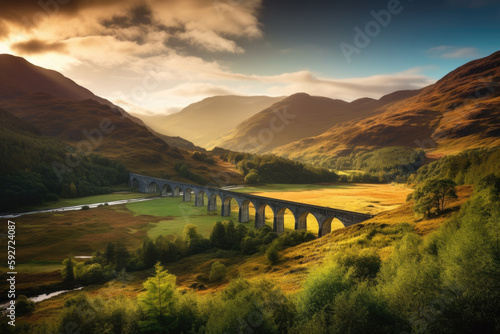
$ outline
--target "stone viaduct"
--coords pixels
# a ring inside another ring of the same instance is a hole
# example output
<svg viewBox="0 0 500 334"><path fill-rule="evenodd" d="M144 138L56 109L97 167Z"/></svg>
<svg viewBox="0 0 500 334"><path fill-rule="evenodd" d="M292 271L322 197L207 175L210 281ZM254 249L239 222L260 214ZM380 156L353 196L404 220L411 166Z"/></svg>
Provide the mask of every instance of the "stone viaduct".
<svg viewBox="0 0 500 334"><path fill-rule="evenodd" d="M190 202L194 195L194 205L200 207L205 205L205 195L208 200L207 207L208 211L217 211L217 201L221 200L221 217L231 216L231 200L235 201L239 208L239 223L245 223L250 221L249 207L251 203L255 210L255 227L259 228L265 225L265 211L267 206L273 211L273 230L277 233L284 233L284 216L287 209L292 213L295 219L295 230L307 230L307 216L310 214L316 218L318 225L318 238L331 232L331 223L336 218L346 227L362 222L373 217L372 215L295 202L288 201L241 193L223 189L195 185L130 173L130 186L144 193L157 193L161 196L183 197L183 201Z"/></svg>

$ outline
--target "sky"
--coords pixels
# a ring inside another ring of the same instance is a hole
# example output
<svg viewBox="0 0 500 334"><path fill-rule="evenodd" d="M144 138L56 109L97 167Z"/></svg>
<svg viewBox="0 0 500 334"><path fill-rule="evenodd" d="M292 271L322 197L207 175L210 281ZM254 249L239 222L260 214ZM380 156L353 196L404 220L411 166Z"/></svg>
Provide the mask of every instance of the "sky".
<svg viewBox="0 0 500 334"><path fill-rule="evenodd" d="M0 0L0 52L20 56L37 65L58 71L97 94L121 106L130 112L164 114L175 112L190 104L214 95L254 95L285 96L301 92L349 101L364 97L377 98L400 89L417 89L433 83L449 72L471 60L487 56L500 49L500 2L496 0L330 0L114 0Z"/></svg>

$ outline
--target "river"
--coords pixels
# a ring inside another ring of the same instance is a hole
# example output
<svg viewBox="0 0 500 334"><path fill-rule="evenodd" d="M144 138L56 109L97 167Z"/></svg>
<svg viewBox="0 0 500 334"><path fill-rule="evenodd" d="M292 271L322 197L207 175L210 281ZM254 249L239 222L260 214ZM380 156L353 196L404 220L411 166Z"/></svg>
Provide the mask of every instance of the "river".
<svg viewBox="0 0 500 334"><path fill-rule="evenodd" d="M80 205L63 207L51 209L39 210L27 212L7 214L1 215L0 216L1 219L8 219L20 217L26 215L39 213L58 212L72 211L81 210L83 206L87 206L90 208L94 208L100 205L105 205L106 203L109 205L116 205L130 203L138 202L147 201L160 198L161 197L150 197L146 198L141 198L122 200L113 201Z"/></svg>
<svg viewBox="0 0 500 334"><path fill-rule="evenodd" d="M80 287L75 289L69 290L62 290L54 292L47 294L43 294L36 296L28 298L30 300L36 303L46 300L61 294L66 293L64 292L77 291L83 289L83 287ZM5 310L11 302L8 302L0 304L0 310L5 311Z"/></svg>

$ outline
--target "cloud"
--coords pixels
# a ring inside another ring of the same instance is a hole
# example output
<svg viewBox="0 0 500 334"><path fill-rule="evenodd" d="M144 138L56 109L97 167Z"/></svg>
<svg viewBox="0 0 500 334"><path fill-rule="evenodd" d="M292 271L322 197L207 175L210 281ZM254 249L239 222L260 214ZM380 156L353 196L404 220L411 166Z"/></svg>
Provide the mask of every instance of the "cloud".
<svg viewBox="0 0 500 334"><path fill-rule="evenodd" d="M419 73L422 69L417 68L397 73L357 78L346 78L342 79L324 78L318 76L308 71L302 71L294 73L287 73L276 76L264 77L258 77L257 80L273 84L267 90L269 94L277 96L284 95L289 95L298 92L305 92L310 94L342 99L349 101L362 97L366 97L379 98L384 95L398 90L413 89L419 89L431 84L435 81Z"/></svg>
<svg viewBox="0 0 500 334"><path fill-rule="evenodd" d="M15 43L11 45L12 50L16 52L21 55L30 55L41 54L51 52L65 53L67 51L65 43L59 42L49 42L36 39L33 39L28 41Z"/></svg>
<svg viewBox="0 0 500 334"><path fill-rule="evenodd" d="M211 52L220 52L239 53L243 53L244 49L240 47L233 41L225 38L219 35L212 31L200 30L190 30L177 35L181 40L187 41L191 44L201 47Z"/></svg>
<svg viewBox="0 0 500 334"><path fill-rule="evenodd" d="M144 3L136 6L132 8L128 11L127 15L115 15L108 19L103 19L101 22L102 25L107 28L129 28L134 26L143 25L151 25L153 22L153 15L151 7Z"/></svg>
<svg viewBox="0 0 500 334"><path fill-rule="evenodd" d="M476 58L480 56L479 52L476 48L470 47L464 47L460 48L458 47L448 46L442 45L444 46L433 47L426 52L432 57L436 57L449 59L462 58Z"/></svg>
<svg viewBox="0 0 500 334"><path fill-rule="evenodd" d="M206 97L220 95L237 95L234 91L226 87L207 83L186 83L177 86L174 88L167 91L160 93L167 95L174 95L184 97Z"/></svg>
<svg viewBox="0 0 500 334"><path fill-rule="evenodd" d="M218 1L196 0L173 0L169 1L157 0L72 0L60 5L58 0L35 1L27 0L17 0L3 5L0 14L0 38L7 39L15 32L24 32L27 40L35 38L55 42L65 39L94 35L113 36L120 40L129 40L142 45L148 42L148 34L162 31L167 34L166 39L175 38L192 46L214 52L242 53L243 49L237 45L236 40L242 38L252 39L261 37L262 33L258 17L262 0L248 0L243 2L230 0Z"/></svg>

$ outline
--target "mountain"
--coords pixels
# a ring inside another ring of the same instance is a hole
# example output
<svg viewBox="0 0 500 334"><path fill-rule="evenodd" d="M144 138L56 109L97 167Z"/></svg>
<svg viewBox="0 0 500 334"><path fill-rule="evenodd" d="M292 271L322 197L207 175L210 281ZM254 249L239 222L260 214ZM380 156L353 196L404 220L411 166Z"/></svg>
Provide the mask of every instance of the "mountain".
<svg viewBox="0 0 500 334"><path fill-rule="evenodd" d="M222 135L246 119L275 103L283 99L283 97L251 96L214 96L190 105L180 111L180 112L166 116L162 115L151 116L145 115L137 115L149 126L156 131L169 136L179 136L193 142L196 145L208 148L214 147L208 144Z"/></svg>
<svg viewBox="0 0 500 334"><path fill-rule="evenodd" d="M415 95L418 91L399 91L383 97L379 100L364 98L356 100L350 103L340 100L336 100L324 97L312 96L305 93L298 93L286 98L244 121L220 139L213 142L214 146L219 146L230 150L245 151L256 153L266 153L276 148L304 138L318 135L329 129L334 124L361 119L378 114L379 107L407 97Z"/></svg>
<svg viewBox="0 0 500 334"><path fill-rule="evenodd" d="M89 99L93 100L117 110L125 117L141 125L145 125L142 120L129 114L122 108L103 98L96 95L89 90L77 84L70 79L55 71L36 66L30 63L22 57L18 57L7 54L0 54L0 98L5 99L10 99L30 93L44 92L57 97L81 101ZM188 141L178 137L171 137L163 135L158 136L167 143L172 146L188 149L196 150L200 149Z"/></svg>
<svg viewBox="0 0 500 334"><path fill-rule="evenodd" d="M221 171L229 173L236 184L242 176L222 166L211 166L193 159L190 153L171 146L140 124L127 117L125 112L58 73L35 66L21 58L7 55L0 55L0 108L34 125L43 135L55 138L73 146L67 150L69 154L74 149L82 154L97 153L120 161L131 171L159 176L175 176L174 166L176 161L185 161L191 165L195 172L208 177L210 172Z"/></svg>
<svg viewBox="0 0 500 334"><path fill-rule="evenodd" d="M422 89L415 95L382 107L376 116L334 125L322 134L299 140L275 149L274 153L295 159L310 160L320 156L342 156L361 148L373 149L388 146L403 146L434 149L436 154L445 154L457 152L469 148L500 145L500 51L487 57L472 61L453 71L434 84Z"/></svg>
<svg viewBox="0 0 500 334"><path fill-rule="evenodd" d="M71 166L61 167L68 163L68 153L67 144L52 137L43 135L41 131L30 123L11 114L0 108L0 159L0 185L0 212L11 211L21 206L38 205L45 201L52 201L60 197L88 196L110 192L110 186L126 183L128 178L127 169L120 163L97 155L81 156L76 160L73 156Z"/></svg>

